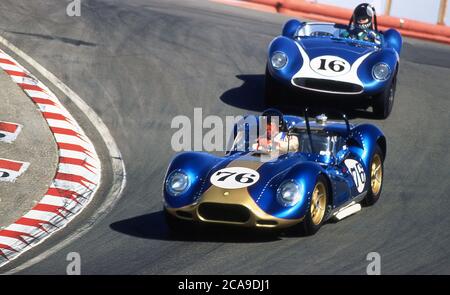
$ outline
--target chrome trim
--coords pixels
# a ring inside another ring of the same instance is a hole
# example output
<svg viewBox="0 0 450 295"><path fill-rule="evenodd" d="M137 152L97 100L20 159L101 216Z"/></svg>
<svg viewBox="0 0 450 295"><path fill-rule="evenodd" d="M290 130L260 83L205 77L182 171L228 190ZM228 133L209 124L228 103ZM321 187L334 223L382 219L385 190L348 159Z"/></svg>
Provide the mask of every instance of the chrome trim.
<svg viewBox="0 0 450 295"><path fill-rule="evenodd" d="M358 95L364 92L364 89L358 92L348 92L332 91L324 90L302 86L295 84L292 79L292 81L291 82L293 86L304 89L317 92L333 94L350 95ZM359 84L354 84L357 85ZM337 82L339 82L338 80Z"/></svg>
<svg viewBox="0 0 450 295"><path fill-rule="evenodd" d="M391 69L387 63L383 62L379 62L373 66L372 69L371 73L373 78L378 81L382 81L382 82L386 81L390 78L392 73ZM380 79L376 78L374 74L374 70L376 66L381 65L379 64L383 64L386 65L389 71L389 73L387 77L385 78L387 79Z"/></svg>

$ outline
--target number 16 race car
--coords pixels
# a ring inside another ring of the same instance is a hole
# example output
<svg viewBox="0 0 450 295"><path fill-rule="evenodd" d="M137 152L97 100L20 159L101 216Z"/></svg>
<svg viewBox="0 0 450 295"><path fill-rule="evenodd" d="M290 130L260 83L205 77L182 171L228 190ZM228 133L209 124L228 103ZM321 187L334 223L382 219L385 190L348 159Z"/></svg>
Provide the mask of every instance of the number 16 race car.
<svg viewBox="0 0 450 295"><path fill-rule="evenodd" d="M169 227L175 230L187 224L212 223L226 224L245 227L278 229L290 227L300 229L302 233L314 234L326 220L332 218L341 219L360 210L361 204L372 205L379 199L383 183L383 164L386 154L386 139L381 130L372 124L351 125L344 115L345 122L336 122L328 121L325 115L318 116L314 122L310 122L305 111L305 118L294 116L284 116L279 111L272 109L261 117L250 115L244 118L247 128L235 128L234 142L230 151L222 157L202 152L186 152L178 154L169 165L163 185L164 209ZM262 132L253 140L246 133L253 124L260 125L261 118L278 117L280 124L279 135L272 137L274 142L276 138L287 144L285 149L281 149L282 144L275 145L276 149L261 149L266 133ZM276 151L276 156L270 157Z"/></svg>
<svg viewBox="0 0 450 295"><path fill-rule="evenodd" d="M369 31L369 37L364 38L352 37L352 31L351 26L342 25L331 23L309 22L301 22L297 20L290 20L284 26L282 35L275 38L269 46L266 73L265 99L267 105L272 106L288 92L295 92L300 94L299 99L302 95L313 96L322 93L332 96L349 97L359 97L371 103L374 112L378 117L387 118L392 110L394 99L402 40L400 33L393 29L382 32L378 31L375 24L374 30Z"/></svg>

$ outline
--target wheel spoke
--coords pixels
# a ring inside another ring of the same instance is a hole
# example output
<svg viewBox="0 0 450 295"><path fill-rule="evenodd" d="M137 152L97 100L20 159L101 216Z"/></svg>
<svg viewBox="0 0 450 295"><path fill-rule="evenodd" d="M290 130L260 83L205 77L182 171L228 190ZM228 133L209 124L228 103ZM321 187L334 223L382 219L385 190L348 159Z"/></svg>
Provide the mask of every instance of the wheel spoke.
<svg viewBox="0 0 450 295"><path fill-rule="evenodd" d="M377 165L375 169L374 170L375 174L376 173L380 170L381 166L382 165Z"/></svg>

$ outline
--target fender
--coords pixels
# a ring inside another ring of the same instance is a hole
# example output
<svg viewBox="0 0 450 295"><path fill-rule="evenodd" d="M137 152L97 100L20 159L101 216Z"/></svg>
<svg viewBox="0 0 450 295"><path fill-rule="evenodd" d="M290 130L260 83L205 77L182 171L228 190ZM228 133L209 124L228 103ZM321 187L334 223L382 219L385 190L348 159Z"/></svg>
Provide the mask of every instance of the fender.
<svg viewBox="0 0 450 295"><path fill-rule="evenodd" d="M402 37L400 33L397 30L393 29L389 29L383 33L384 39L387 45L392 48L396 51L398 55L400 55L402 47Z"/></svg>
<svg viewBox="0 0 450 295"><path fill-rule="evenodd" d="M270 214L279 218L292 219L298 219L304 217L310 205L312 195L318 176L323 173L329 182L329 179L327 173L320 165L312 162L302 162L302 163L295 165L286 172L273 179L269 184L264 192L261 196L258 205L265 211ZM283 181L288 179L295 180L300 186L302 196L300 200L295 206L286 208L279 204L277 200L272 196L276 196L277 190L282 181Z"/></svg>
<svg viewBox="0 0 450 295"><path fill-rule="evenodd" d="M173 208L179 208L193 203L198 196L198 194L204 181L196 176L201 175L207 175L214 165L226 165L227 161L225 161L221 158L206 153L192 152L184 152L175 156L168 169L164 178L166 180L169 174L176 170L183 170L188 175L190 182L190 188L185 193L175 197L168 195L166 191L166 186L164 182L163 187L163 194L166 204Z"/></svg>
<svg viewBox="0 0 450 295"><path fill-rule="evenodd" d="M300 70L303 64L303 60L296 44L295 43L296 41L283 36L279 36L272 41L269 46L268 51L268 69L271 76L281 82L289 85L291 77ZM274 69L271 64L270 60L273 54L278 51L282 52L287 55L288 60L286 66L280 69Z"/></svg>
<svg viewBox="0 0 450 295"><path fill-rule="evenodd" d="M292 39L297 31L299 27L303 26L305 24L299 20L295 19L291 19L285 23L282 30L282 36Z"/></svg>
<svg viewBox="0 0 450 295"><path fill-rule="evenodd" d="M361 124L352 129L348 139L351 139L358 143L359 147L355 146L348 147L355 153L360 156L366 168L368 168L370 164L371 158L374 151L376 145L379 144L385 155L386 153L386 140L384 135L382 131L377 127L373 125L367 124Z"/></svg>
<svg viewBox="0 0 450 295"><path fill-rule="evenodd" d="M399 58L395 50L391 48L386 48L382 51L374 52L362 63L358 69L358 75L365 86L365 92L369 94L374 94L378 93L384 89L392 82L392 78L395 74L395 73ZM384 81L380 81L375 79L372 74L373 67L380 62L382 62L388 65L391 71L390 77Z"/></svg>

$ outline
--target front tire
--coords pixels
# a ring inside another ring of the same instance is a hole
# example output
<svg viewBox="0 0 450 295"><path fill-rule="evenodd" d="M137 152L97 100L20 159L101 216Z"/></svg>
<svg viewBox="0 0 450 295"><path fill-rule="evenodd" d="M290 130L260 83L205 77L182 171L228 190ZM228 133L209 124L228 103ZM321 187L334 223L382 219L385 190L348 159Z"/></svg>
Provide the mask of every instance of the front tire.
<svg viewBox="0 0 450 295"><path fill-rule="evenodd" d="M304 221L302 222L304 233L307 235L312 235L316 233L322 226L326 219L327 211L329 196L329 191L325 177L321 174L318 178L312 193L310 205L305 217Z"/></svg>
<svg viewBox="0 0 450 295"><path fill-rule="evenodd" d="M380 118L385 119L389 116L393 108L396 89L397 79L397 74L396 72L393 78L389 87L386 87L386 89L373 97L374 101L373 102L373 110L376 115Z"/></svg>
<svg viewBox="0 0 450 295"><path fill-rule="evenodd" d="M381 194L383 182L384 168L384 156L382 150L377 144L371 159L370 165L369 182L370 186L368 190L367 194L363 200L363 205L368 206L374 205L378 200Z"/></svg>

